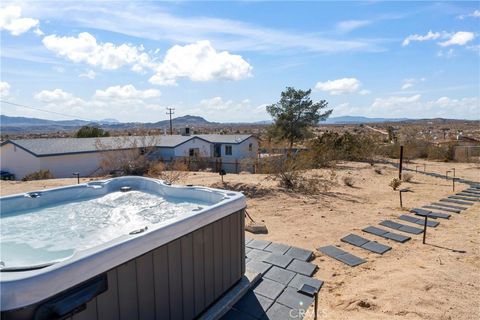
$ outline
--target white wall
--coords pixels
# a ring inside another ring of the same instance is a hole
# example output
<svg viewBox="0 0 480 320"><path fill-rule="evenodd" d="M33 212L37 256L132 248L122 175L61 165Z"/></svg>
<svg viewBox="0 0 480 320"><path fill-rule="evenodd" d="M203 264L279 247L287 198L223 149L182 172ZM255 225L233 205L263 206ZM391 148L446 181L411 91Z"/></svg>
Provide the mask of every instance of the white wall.
<svg viewBox="0 0 480 320"><path fill-rule="evenodd" d="M0 164L1 170L7 171L14 174L16 179L19 180L29 173L37 171L40 169L40 162L38 158L18 147L10 143L8 143L0 147Z"/></svg>
<svg viewBox="0 0 480 320"><path fill-rule="evenodd" d="M200 153L199 156L204 157L209 157L213 156L213 149L212 144L208 142L201 139L195 137L190 140L180 145L175 148L174 155L177 157L188 157L189 155L189 149L192 148L198 148Z"/></svg>
<svg viewBox="0 0 480 320"><path fill-rule="evenodd" d="M85 153L62 155L44 157L40 157L40 168L50 170L55 178L67 178L73 177L72 172L79 172L82 177L93 175L95 171L97 174L102 158L101 152L93 152L91 153Z"/></svg>
<svg viewBox="0 0 480 320"><path fill-rule="evenodd" d="M221 151L222 160L227 161L231 161L237 159L252 158L256 158L258 153L259 144L257 139L253 137L249 137L249 138L245 140L239 144L222 144ZM225 146L228 145L232 146L232 155L225 155ZM249 146L250 142L252 145L252 151L249 151Z"/></svg>

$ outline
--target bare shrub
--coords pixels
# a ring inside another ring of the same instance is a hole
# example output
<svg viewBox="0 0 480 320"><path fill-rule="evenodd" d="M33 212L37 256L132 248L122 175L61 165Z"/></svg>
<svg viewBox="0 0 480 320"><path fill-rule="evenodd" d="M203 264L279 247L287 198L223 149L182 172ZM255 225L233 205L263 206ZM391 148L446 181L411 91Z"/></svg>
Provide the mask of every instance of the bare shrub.
<svg viewBox="0 0 480 320"><path fill-rule="evenodd" d="M97 139L96 144L97 150L101 151L101 155L100 168L104 174L125 175L144 175L149 169L150 165L150 161L156 149L156 145L158 144L158 136L118 136L120 137L104 138Z"/></svg>
<svg viewBox="0 0 480 320"><path fill-rule="evenodd" d="M397 188L402 184L402 181L401 180L397 178L393 178L389 184L389 185L394 191L398 189Z"/></svg>
<svg viewBox="0 0 480 320"><path fill-rule="evenodd" d="M413 179L413 175L409 173L404 173L402 176L402 181L407 182L411 182Z"/></svg>
<svg viewBox="0 0 480 320"><path fill-rule="evenodd" d="M353 187L355 182L354 181L353 177L349 176L344 176L342 179L342 180L344 184L345 185L349 187Z"/></svg>
<svg viewBox="0 0 480 320"><path fill-rule="evenodd" d="M286 189L306 194L314 194L318 192L327 192L336 181L336 174L334 170L332 170L327 174L316 173L308 170L311 163L303 157L287 157L279 161L274 161L270 163L271 167L269 169L269 178L278 181L279 186Z"/></svg>
<svg viewBox="0 0 480 320"><path fill-rule="evenodd" d="M162 180L170 184L172 184L185 178L188 174L188 167L183 161L179 160L175 160L168 164L162 162L158 162L152 165L149 169L147 174L152 177L157 177Z"/></svg>
<svg viewBox="0 0 480 320"><path fill-rule="evenodd" d="M43 180L46 179L53 179L54 177L50 170L38 170L40 171L33 172L26 175L22 178L22 181Z"/></svg>

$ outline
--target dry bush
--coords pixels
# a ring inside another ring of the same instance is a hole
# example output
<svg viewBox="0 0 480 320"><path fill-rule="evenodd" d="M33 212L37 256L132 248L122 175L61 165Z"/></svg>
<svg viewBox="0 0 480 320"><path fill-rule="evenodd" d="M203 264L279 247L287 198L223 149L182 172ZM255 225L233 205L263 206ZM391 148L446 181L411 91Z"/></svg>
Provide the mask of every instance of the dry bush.
<svg viewBox="0 0 480 320"><path fill-rule="evenodd" d="M397 178L393 178L389 184L389 185L394 191L398 189L397 188L402 184L402 181L401 180Z"/></svg>
<svg viewBox="0 0 480 320"><path fill-rule="evenodd" d="M279 186L286 189L306 194L314 194L320 192L327 192L336 181L336 174L334 170L332 170L327 174L320 174L309 171L311 163L303 157L287 157L280 160L270 162L271 167L269 169L269 179L277 180Z"/></svg>
<svg viewBox="0 0 480 320"><path fill-rule="evenodd" d="M413 179L413 175L410 173L404 173L402 176L402 181L407 182L411 182Z"/></svg>
<svg viewBox="0 0 480 320"><path fill-rule="evenodd" d="M183 161L179 160L175 160L167 164L164 162L158 162L152 165L149 169L147 174L152 177L157 177L162 180L170 184L172 184L185 178L188 174L188 167Z"/></svg>
<svg viewBox="0 0 480 320"><path fill-rule="evenodd" d="M344 176L342 179L342 180L344 184L345 185L349 187L353 187L355 182L354 181L353 177L349 176Z"/></svg>
<svg viewBox="0 0 480 320"><path fill-rule="evenodd" d="M48 170L38 170L40 171L33 172L26 175L22 178L22 181L43 180L46 179L53 179L54 177L52 173Z"/></svg>
<svg viewBox="0 0 480 320"><path fill-rule="evenodd" d="M100 168L104 174L125 175L142 175L146 174L150 166L150 159L156 150L156 146L158 143L158 136L118 136L120 137L107 138L109 139L101 138L97 139L96 146L98 150L102 151L101 154Z"/></svg>

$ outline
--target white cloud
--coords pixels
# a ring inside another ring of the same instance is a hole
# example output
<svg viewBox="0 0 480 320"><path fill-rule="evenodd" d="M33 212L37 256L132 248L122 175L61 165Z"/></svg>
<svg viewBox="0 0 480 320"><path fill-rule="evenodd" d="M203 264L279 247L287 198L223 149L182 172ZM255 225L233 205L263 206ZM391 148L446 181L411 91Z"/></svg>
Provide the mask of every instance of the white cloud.
<svg viewBox="0 0 480 320"><path fill-rule="evenodd" d="M445 33L437 32L432 32L431 30L425 35L420 35L416 34L410 35L406 38L404 40L402 44L402 46L407 46L413 41L419 41L421 42L429 40L435 40L441 38L445 36Z"/></svg>
<svg viewBox="0 0 480 320"><path fill-rule="evenodd" d="M133 85L129 84L122 86L113 86L108 88L104 90L96 90L94 97L95 99L116 100L137 100L157 98L161 95L160 91L155 89L137 90Z"/></svg>
<svg viewBox="0 0 480 320"><path fill-rule="evenodd" d="M232 100L225 100L218 96L213 98L205 99L200 100L200 107L205 109L219 111L223 110L231 112L240 110L246 107L250 106L250 99L245 99L240 102L235 102Z"/></svg>
<svg viewBox="0 0 480 320"><path fill-rule="evenodd" d="M398 117L421 118L432 118L437 117L452 118L479 119L480 115L478 110L480 109L480 101L478 97L468 97L456 99L443 96L434 100L422 101L420 94L409 96L395 96L384 98L377 98L370 107L362 110L364 114L369 116L384 117Z"/></svg>
<svg viewBox="0 0 480 320"><path fill-rule="evenodd" d="M426 81L426 79L424 78L408 78L410 79L406 79L403 81L403 85L401 86L401 90L406 90L413 87L415 83L416 84L417 83Z"/></svg>
<svg viewBox="0 0 480 320"><path fill-rule="evenodd" d="M461 15L457 17L462 20L468 17L479 18L480 18L480 10L474 10L473 12L465 15Z"/></svg>
<svg viewBox="0 0 480 320"><path fill-rule="evenodd" d="M437 52L437 56L439 57L447 58L453 58L455 55L455 53L453 49L451 48L448 50L444 50L446 51L440 50Z"/></svg>
<svg viewBox="0 0 480 320"><path fill-rule="evenodd" d="M5 97L9 96L11 87L9 83L4 81L0 81L0 97L4 98Z"/></svg>
<svg viewBox="0 0 480 320"><path fill-rule="evenodd" d="M417 94L416 95L410 96L396 96L385 98L376 98L373 103L372 106L373 109L391 109L397 107L402 106L406 104L410 104L415 103L419 101L421 97L421 95Z"/></svg>
<svg viewBox="0 0 480 320"><path fill-rule="evenodd" d="M342 79L330 80L323 82L318 82L315 86L316 90L329 92L332 95L338 95L348 93L354 93L358 91L361 85L360 81L355 78L340 78ZM362 90L361 94L369 94L368 90Z"/></svg>
<svg viewBox="0 0 480 320"><path fill-rule="evenodd" d="M157 41L165 41L183 45L206 39L210 41L217 50L224 50L232 52L241 51L259 51L274 52L295 50L297 52L324 52L328 53L360 51L367 52L385 51L381 44L387 40L377 38L337 39L330 35L323 35L315 31L302 31L277 28L270 28L260 25L237 20L206 16L184 15L180 16L169 12L165 7L150 3L144 3L140 6L133 3L127 3L123 6L118 6L115 2L103 1L90 1L86 3L76 2L72 5L56 6L46 6L39 3L28 3L38 16L45 20L50 19L65 20L70 25L120 33L133 37L149 39Z"/></svg>
<svg viewBox="0 0 480 320"><path fill-rule="evenodd" d="M137 47L129 44L122 44L117 46L111 43L98 43L95 37L87 32L82 32L76 37L51 35L44 37L43 42L44 46L58 55L66 58L76 63L86 63L93 66L98 66L104 69L112 70L117 69L126 65L130 65L133 71L138 72L142 71L146 68L151 68L153 63L149 55L145 52L142 46Z"/></svg>
<svg viewBox="0 0 480 320"><path fill-rule="evenodd" d="M10 6L0 8L0 30L4 30L8 31L12 35L17 36L29 31L30 29L35 28L34 32L38 35L42 34L41 30L38 28L39 22L37 19L29 18L22 17L22 8L19 6L12 5Z"/></svg>
<svg viewBox="0 0 480 320"><path fill-rule="evenodd" d="M96 75L96 73L92 70L87 70L86 72L79 75L79 77L81 77L91 79L95 79Z"/></svg>
<svg viewBox="0 0 480 320"><path fill-rule="evenodd" d="M402 46L407 46L413 41L417 41L421 42L425 41L432 40L444 39L445 41L437 43L442 47L454 45L458 45L462 46L471 41L475 38L475 34L473 32L461 31L454 33L449 33L444 31L440 32L432 32L431 30L425 35L420 35L416 34L410 35L402 41Z"/></svg>
<svg viewBox="0 0 480 320"><path fill-rule="evenodd" d="M163 119L162 115L155 117L151 110L159 110L160 106L153 100L160 96L160 92L155 89L140 90L129 84L130 85L108 87L104 90L96 90L94 94L88 99L83 99L61 89L47 90L43 90L34 95L35 99L44 103L43 109L55 112L65 112L67 107L70 114L75 115L80 118L93 119L115 118L125 122L138 121L157 121ZM29 111L28 116L38 116L43 114L36 111ZM51 114L50 117L55 118L56 116ZM160 108L164 111L164 106ZM25 113L25 110L20 111Z"/></svg>
<svg viewBox="0 0 480 320"><path fill-rule="evenodd" d="M84 107L87 103L82 99L77 97L70 93L66 92L61 89L55 89L50 91L48 90L43 90L35 94L34 98L42 102L53 105L60 104L64 107Z"/></svg>
<svg viewBox="0 0 480 320"><path fill-rule="evenodd" d="M342 21L337 24L337 29L342 32L349 32L356 29L366 26L372 23L370 20L345 20L347 21Z"/></svg>
<svg viewBox="0 0 480 320"><path fill-rule="evenodd" d="M363 89L358 92L360 95L367 95L371 94L371 91L369 90Z"/></svg>
<svg viewBox="0 0 480 320"><path fill-rule="evenodd" d="M438 44L443 47L454 45L457 45L462 46L471 41L475 38L475 34L473 32L469 32L459 31L461 32L457 32L450 37L447 41L441 42Z"/></svg>
<svg viewBox="0 0 480 320"><path fill-rule="evenodd" d="M226 80L240 80L251 76L252 66L239 55L233 55L226 51L217 52L212 46L209 41L200 41L184 46L176 45L168 50L164 59L156 68L156 73L151 77L149 81L154 84L163 85L175 85L178 78L188 78L193 81L205 81L221 79Z"/></svg>

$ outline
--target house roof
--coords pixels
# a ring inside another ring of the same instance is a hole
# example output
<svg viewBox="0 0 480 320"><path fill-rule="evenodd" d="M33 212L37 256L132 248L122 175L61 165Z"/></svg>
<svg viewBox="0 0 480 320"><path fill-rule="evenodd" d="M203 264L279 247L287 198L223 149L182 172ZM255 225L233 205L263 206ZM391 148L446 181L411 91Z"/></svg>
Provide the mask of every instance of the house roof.
<svg viewBox="0 0 480 320"><path fill-rule="evenodd" d="M24 139L6 140L1 145L11 143L36 156L44 156L96 152L100 151L129 149L156 146L154 147L174 148L194 138L198 138L211 143L227 143L236 144L248 139L251 135L194 135L190 136L174 135L161 135L157 136L126 136L114 137L92 138L53 138L31 139Z"/></svg>

